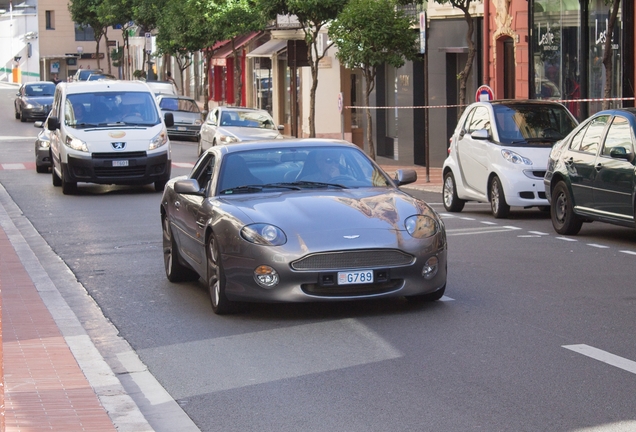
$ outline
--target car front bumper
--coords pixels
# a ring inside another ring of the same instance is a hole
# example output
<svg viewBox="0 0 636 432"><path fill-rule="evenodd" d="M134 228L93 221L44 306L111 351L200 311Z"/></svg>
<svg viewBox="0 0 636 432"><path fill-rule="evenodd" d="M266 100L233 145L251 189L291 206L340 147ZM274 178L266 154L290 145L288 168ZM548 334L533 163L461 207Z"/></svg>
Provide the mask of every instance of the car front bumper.
<svg viewBox="0 0 636 432"><path fill-rule="evenodd" d="M133 153L120 153L116 155L108 154L93 154L91 158L83 158L68 154L68 162L62 164L65 180L72 182L82 182L102 184L124 184L131 185L152 183L156 181L166 181L170 178L171 170L171 161L168 157L168 152L149 155L144 152L137 152ZM127 166L116 166L117 161L127 161Z"/></svg>

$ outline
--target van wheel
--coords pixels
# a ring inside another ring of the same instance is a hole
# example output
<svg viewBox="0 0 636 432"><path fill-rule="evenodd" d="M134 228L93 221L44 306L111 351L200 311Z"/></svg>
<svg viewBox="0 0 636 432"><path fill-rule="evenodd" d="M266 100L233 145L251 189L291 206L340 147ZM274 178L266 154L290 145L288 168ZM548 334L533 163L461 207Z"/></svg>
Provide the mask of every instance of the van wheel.
<svg viewBox="0 0 636 432"><path fill-rule="evenodd" d="M155 181L154 183L154 187L156 192L163 192L165 188L165 186L167 182L166 180L163 180L159 181Z"/></svg>
<svg viewBox="0 0 636 432"><path fill-rule="evenodd" d="M52 170L52 182L53 186L58 187L62 186L62 181L60 177L57 174L53 166L52 166L51 172Z"/></svg>
<svg viewBox="0 0 636 432"><path fill-rule="evenodd" d="M64 177L64 173L62 171L62 191L64 195L72 195L76 193L77 191L77 183L75 182L71 182L67 181Z"/></svg>

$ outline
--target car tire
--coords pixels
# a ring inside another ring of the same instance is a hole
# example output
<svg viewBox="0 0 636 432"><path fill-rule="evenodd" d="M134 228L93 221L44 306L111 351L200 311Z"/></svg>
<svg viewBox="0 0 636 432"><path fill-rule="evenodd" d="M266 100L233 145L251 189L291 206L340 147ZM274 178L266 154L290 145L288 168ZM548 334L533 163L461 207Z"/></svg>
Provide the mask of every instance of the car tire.
<svg viewBox="0 0 636 432"><path fill-rule="evenodd" d="M410 296L405 296L408 301L421 303L428 302L432 302L440 300L445 294L446 284L441 288L434 292L420 295Z"/></svg>
<svg viewBox="0 0 636 432"><path fill-rule="evenodd" d="M20 119L20 113L17 111L15 111L15 119Z"/></svg>
<svg viewBox="0 0 636 432"><path fill-rule="evenodd" d="M443 193L443 200L445 209L450 212L461 212L465 204L465 200L458 199L456 184L453 173L450 171L444 176Z"/></svg>
<svg viewBox="0 0 636 432"><path fill-rule="evenodd" d="M49 166L47 165L36 165L36 172L41 174L48 173Z"/></svg>
<svg viewBox="0 0 636 432"><path fill-rule="evenodd" d="M194 281L199 279L199 275L194 271L181 263L177 245L170 228L168 218L164 216L162 219L163 233L164 266L167 279L171 282L175 283L179 282Z"/></svg>
<svg viewBox="0 0 636 432"><path fill-rule="evenodd" d="M27 119L22 112L21 114L20 112L20 121L22 122L26 122L27 120Z"/></svg>
<svg viewBox="0 0 636 432"><path fill-rule="evenodd" d="M156 192L163 192L165 188L165 186L167 182L166 180L163 180L159 181L155 181L154 184L154 188Z"/></svg>
<svg viewBox="0 0 636 432"><path fill-rule="evenodd" d="M215 235L210 235L206 244L207 256L207 268L208 288L213 312L218 315L222 315L231 313L235 311L235 304L228 300L225 293L226 280L221 260L221 256Z"/></svg>
<svg viewBox="0 0 636 432"><path fill-rule="evenodd" d="M62 180L57 174L53 166L52 166L51 172L52 170L52 183L54 187L58 187L62 186Z"/></svg>
<svg viewBox="0 0 636 432"><path fill-rule="evenodd" d="M495 218L505 218L509 215L510 211L510 207L507 203L505 197L502 185L500 180L497 176L493 176L490 183L491 184L490 191L490 199L491 209L492 213Z"/></svg>
<svg viewBox="0 0 636 432"><path fill-rule="evenodd" d="M554 188L552 195L551 218L553 226L556 232L562 235L576 235L580 230L584 221L574 213L572 199L566 184L561 180Z"/></svg>
<svg viewBox="0 0 636 432"><path fill-rule="evenodd" d="M61 181L62 191L64 195L72 195L76 193L77 191L77 183L68 181L65 178L63 170L62 172L62 176Z"/></svg>

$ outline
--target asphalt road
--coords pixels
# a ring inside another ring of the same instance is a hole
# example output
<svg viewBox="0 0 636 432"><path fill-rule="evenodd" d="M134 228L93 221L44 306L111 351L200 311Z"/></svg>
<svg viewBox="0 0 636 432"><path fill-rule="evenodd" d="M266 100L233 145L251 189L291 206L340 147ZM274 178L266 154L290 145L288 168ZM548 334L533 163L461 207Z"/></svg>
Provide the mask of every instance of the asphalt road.
<svg viewBox="0 0 636 432"><path fill-rule="evenodd" d="M116 187L80 184L79 195L65 196L51 184L51 176L34 172L33 140L38 130L13 118L13 90L0 89L2 131L0 135L0 183L46 242L64 262L162 386L202 431L621 431L636 430L636 336L634 331L636 291L633 275L636 264L636 230L594 223L584 226L579 236L565 238L554 233L548 215L533 209L514 209L509 220L493 220L486 204L468 204L462 213L445 214L439 194L412 192L427 199L443 216L449 236L449 277L445 298L434 304L414 305L401 299L330 304L254 304L238 315L214 316L203 283L170 284L163 271L158 194L150 187ZM197 153L195 143L173 142L174 175L186 174ZM147 412L156 430L168 430L154 412ZM91 334L102 351L108 351L94 330ZM86 320L89 331L95 322Z"/></svg>

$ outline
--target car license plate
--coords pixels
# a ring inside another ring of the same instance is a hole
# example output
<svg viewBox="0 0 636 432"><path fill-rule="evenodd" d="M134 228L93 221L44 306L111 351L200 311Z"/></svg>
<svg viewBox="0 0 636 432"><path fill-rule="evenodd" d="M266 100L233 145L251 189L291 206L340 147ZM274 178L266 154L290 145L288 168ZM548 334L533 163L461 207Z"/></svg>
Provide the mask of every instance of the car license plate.
<svg viewBox="0 0 636 432"><path fill-rule="evenodd" d="M125 167L129 166L129 161L127 160L116 160L112 161L112 166L115 167Z"/></svg>
<svg viewBox="0 0 636 432"><path fill-rule="evenodd" d="M374 279L374 274L372 270L359 270L361 271L338 272L338 285L356 284L360 284L373 283Z"/></svg>
<svg viewBox="0 0 636 432"><path fill-rule="evenodd" d="M179 131L186 131L187 129L186 127L182 127L180 126L176 128L178 132Z"/></svg>

